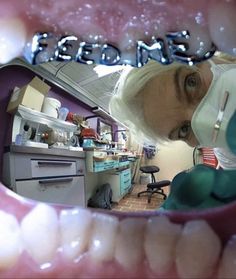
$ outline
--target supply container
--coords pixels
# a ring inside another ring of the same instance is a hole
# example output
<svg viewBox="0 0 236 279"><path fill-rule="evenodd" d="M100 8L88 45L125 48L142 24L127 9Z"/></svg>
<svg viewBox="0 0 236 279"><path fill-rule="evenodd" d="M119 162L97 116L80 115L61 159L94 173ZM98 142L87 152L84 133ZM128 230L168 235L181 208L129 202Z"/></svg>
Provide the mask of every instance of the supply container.
<svg viewBox="0 0 236 279"><path fill-rule="evenodd" d="M7 112L11 113L15 113L19 105L22 105L29 108L40 112L42 108L43 103L46 96L51 87L39 78L38 77L34 77L30 82L21 88L15 87L11 96L9 103L8 102Z"/></svg>
<svg viewBox="0 0 236 279"><path fill-rule="evenodd" d="M60 101L54 98L46 97L44 100L43 106L42 108L42 112L52 117L57 118L58 118L59 108L60 110L61 105Z"/></svg>
<svg viewBox="0 0 236 279"><path fill-rule="evenodd" d="M144 185L145 183L145 185L149 183L151 183L151 175L149 174L141 174L140 177L140 184Z"/></svg>
<svg viewBox="0 0 236 279"><path fill-rule="evenodd" d="M65 121L69 112L69 109L64 107L61 107L59 110L59 114L58 118L61 120Z"/></svg>

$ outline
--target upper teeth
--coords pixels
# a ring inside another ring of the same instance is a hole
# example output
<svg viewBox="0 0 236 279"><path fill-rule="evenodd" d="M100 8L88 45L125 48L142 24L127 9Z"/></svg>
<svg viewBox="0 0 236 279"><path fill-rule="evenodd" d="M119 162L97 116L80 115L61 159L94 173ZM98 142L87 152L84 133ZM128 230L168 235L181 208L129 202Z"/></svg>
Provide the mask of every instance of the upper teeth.
<svg viewBox="0 0 236 279"><path fill-rule="evenodd" d="M10 18L6 19L0 19L0 27L1 25L0 32L0 64L3 64L8 62L12 59L20 55L21 55L26 43L26 31L24 23L19 19L17 18Z"/></svg>
<svg viewBox="0 0 236 279"><path fill-rule="evenodd" d="M27 251L34 261L42 267L49 266L53 263L54 258L60 253L65 260L74 261L87 252L91 262L95 263L116 261L127 271L136 272L140 265L146 260L151 271L156 276L162 276L176 268L179 278L204 278L212 275L219 260L221 249L220 239L204 220L189 221L184 226L172 223L164 216L152 217L147 220L143 218L125 218L120 221L115 217L97 213L92 213L84 209L77 209L61 210L59 217L54 208L44 204L39 204L22 219L20 227L15 217L0 210L0 270L6 270L12 267L18 260L22 251ZM236 256L236 250L235 239L232 244L226 247L223 256L220 272L221 278L228 274L227 267L228 258L232 264ZM236 276L235 267L230 275Z"/></svg>

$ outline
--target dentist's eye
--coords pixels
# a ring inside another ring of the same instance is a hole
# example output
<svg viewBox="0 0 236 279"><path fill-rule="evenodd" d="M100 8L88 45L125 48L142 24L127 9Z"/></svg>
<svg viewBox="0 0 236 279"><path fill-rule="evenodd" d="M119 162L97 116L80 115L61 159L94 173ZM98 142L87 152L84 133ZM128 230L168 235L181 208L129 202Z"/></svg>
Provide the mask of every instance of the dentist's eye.
<svg viewBox="0 0 236 279"><path fill-rule="evenodd" d="M185 77L184 86L186 91L189 92L196 90L196 87L197 89L199 83L199 79L197 75L197 73L194 73L187 75L186 79Z"/></svg>
<svg viewBox="0 0 236 279"><path fill-rule="evenodd" d="M178 133L178 139L181 140L187 140L190 134L191 130L191 125L190 121L187 121L179 128Z"/></svg>
<svg viewBox="0 0 236 279"><path fill-rule="evenodd" d="M187 75L186 76L184 80L184 88L187 99L190 104L195 104L199 102L202 98L204 94L204 89L203 91L201 79L199 73L195 72Z"/></svg>

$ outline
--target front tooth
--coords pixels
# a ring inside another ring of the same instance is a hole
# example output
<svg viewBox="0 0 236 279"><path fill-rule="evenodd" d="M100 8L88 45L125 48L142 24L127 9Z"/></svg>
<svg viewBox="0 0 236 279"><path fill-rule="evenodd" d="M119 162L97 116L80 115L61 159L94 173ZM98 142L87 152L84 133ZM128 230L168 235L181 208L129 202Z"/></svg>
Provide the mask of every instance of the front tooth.
<svg viewBox="0 0 236 279"><path fill-rule="evenodd" d="M207 278L211 275L218 260L221 249L221 244L219 238L207 223L206 221L202 220L196 220L187 222L183 229L179 240L177 244L176 251L176 261L177 269L178 273L181 278Z"/></svg>
<svg viewBox="0 0 236 279"><path fill-rule="evenodd" d="M24 217L21 223L21 227L22 235L25 246L26 249L33 259L39 264L43 264L48 263L52 260L56 253L59 242L58 220L56 211L51 207L45 204L38 204L35 208Z"/></svg>
<svg viewBox="0 0 236 279"><path fill-rule="evenodd" d="M116 217L108 216L101 214L94 214L93 217L94 217L93 222L93 227L91 235L91 240L89 248L90 255L93 260L98 261L108 261L113 259L114 254L115 242L117 231L118 225L119 223L117 218Z"/></svg>
<svg viewBox="0 0 236 279"><path fill-rule="evenodd" d="M4 212L5 211L0 211L0 248L1 246L0 253L0 270L5 269L11 268L17 261L21 253L22 249L22 244L20 232L20 228L19 224L17 220L14 216Z"/></svg>
<svg viewBox="0 0 236 279"><path fill-rule="evenodd" d="M147 230L145 235L145 239L144 246L149 265L152 270L156 274L160 275L164 274L173 267L175 259L175 251L177 240L181 232L181 225L174 224L169 221L167 217L163 216L160 216L149 219L147 226Z"/></svg>
<svg viewBox="0 0 236 279"><path fill-rule="evenodd" d="M8 62L12 59L22 54L22 52L26 43L26 29L24 24L20 19L16 18L12 18L8 19L0 19L0 27L1 25L0 32L0 64L3 64Z"/></svg>
<svg viewBox="0 0 236 279"><path fill-rule="evenodd" d="M235 15L236 3L235 1L213 1L209 8L208 23L209 28L210 36L216 45L219 50L232 55L236 56L236 40L235 31L236 19Z"/></svg>
<svg viewBox="0 0 236 279"><path fill-rule="evenodd" d="M223 253L222 258L220 264L218 277L219 279L224 278L232 278L232 279L236 278L236 236L234 235L228 242L225 247Z"/></svg>
<svg viewBox="0 0 236 279"><path fill-rule="evenodd" d="M89 239L91 222L92 218L92 214L88 210L82 209L73 209L71 210L62 210L59 219L60 227L61 243L63 251L63 256L69 259L69 260L73 260L80 256L85 250L88 244Z"/></svg>
<svg viewBox="0 0 236 279"><path fill-rule="evenodd" d="M126 218L120 222L117 236L116 241L115 254L115 258L119 264L121 264L124 268L128 270L132 270L136 268L142 261L144 255L143 246L144 235L144 231L145 219L130 218Z"/></svg>

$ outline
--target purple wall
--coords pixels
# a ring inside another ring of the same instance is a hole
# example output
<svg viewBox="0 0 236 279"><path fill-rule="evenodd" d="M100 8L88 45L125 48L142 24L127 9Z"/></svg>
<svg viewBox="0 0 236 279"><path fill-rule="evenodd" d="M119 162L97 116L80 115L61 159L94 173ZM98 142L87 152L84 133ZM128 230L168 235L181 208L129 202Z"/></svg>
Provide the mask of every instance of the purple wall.
<svg viewBox="0 0 236 279"><path fill-rule="evenodd" d="M13 116L6 112L7 106L10 99L11 93L15 86L22 87L31 81L36 74L25 68L21 66L8 66L0 69L0 120L1 118L0 127L0 154L1 158L0 163L0 171L2 168L2 155L4 150L4 146L8 144L11 137L11 133ZM81 102L77 99L69 94L65 91L47 81L44 82L48 83L51 87L48 96L56 98L60 101L63 107L67 107L71 112L76 113L85 117L95 114L91 112L91 108L87 105ZM95 118L89 119L89 124L91 128L97 130L97 117ZM113 129L115 130L117 126L113 125Z"/></svg>

